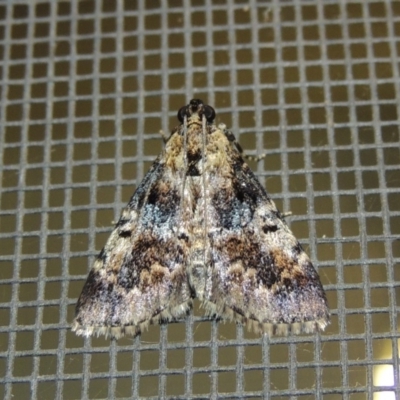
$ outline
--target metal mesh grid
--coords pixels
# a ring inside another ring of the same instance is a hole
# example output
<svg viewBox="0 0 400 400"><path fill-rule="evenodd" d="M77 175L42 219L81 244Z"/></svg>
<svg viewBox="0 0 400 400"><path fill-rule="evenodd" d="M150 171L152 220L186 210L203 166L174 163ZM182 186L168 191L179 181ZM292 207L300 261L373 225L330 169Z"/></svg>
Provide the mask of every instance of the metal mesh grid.
<svg viewBox="0 0 400 400"><path fill-rule="evenodd" d="M124 398L204 398L399 399L399 318L400 198L399 103L400 2L228 1L193 0L190 4L182 1L4 2L0 5L1 95L0 292L0 369L4 379L0 388L3 398L35 399ZM74 307L90 264L105 241L116 218L162 145L157 131L174 127L176 111L192 97L200 97L216 108L218 120L230 126L248 153L268 153L264 162L251 165L283 211L293 211L289 224L317 266L333 313L332 323L323 335L267 339L258 337L232 324L220 324L204 319L198 305L186 322L151 328L139 338L110 341L102 338L83 340L69 331Z"/></svg>

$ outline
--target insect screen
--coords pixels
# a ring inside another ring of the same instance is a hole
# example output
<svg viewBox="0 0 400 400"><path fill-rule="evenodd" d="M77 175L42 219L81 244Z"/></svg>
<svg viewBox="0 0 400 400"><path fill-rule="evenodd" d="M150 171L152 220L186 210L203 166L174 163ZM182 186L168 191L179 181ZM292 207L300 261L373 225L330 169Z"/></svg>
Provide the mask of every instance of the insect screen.
<svg viewBox="0 0 400 400"><path fill-rule="evenodd" d="M177 399L307 399L392 400L399 398L400 170L399 124L400 112L400 1L281 1L201 0L28 2L10 0L0 3L0 179L0 368L1 374L0 397L7 399L128 399L132 398ZM151 327L138 338L127 337L117 340L77 337L70 328L76 302L91 265L112 230L111 226L163 146L160 133L177 125L176 112L192 98L199 98L216 109L218 123L223 122L233 131L247 154L267 154L263 160L249 164L282 212L293 212L286 220L316 266L327 295L332 314L331 323L323 334L264 338L234 324L209 321L197 300L189 317L182 322Z"/></svg>

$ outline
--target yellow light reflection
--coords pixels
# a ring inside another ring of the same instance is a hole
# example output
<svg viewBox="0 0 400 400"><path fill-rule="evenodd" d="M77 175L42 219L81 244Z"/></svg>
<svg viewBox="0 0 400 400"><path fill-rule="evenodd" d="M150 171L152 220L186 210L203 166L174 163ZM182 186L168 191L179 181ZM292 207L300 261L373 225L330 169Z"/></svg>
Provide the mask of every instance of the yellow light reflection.
<svg viewBox="0 0 400 400"><path fill-rule="evenodd" d="M394 392L376 392L378 393L374 393L374 395L373 400L396 400Z"/></svg>
<svg viewBox="0 0 400 400"><path fill-rule="evenodd" d="M375 387L384 386L394 386L394 374L392 365L378 365L374 366L373 373L373 383ZM392 392L387 391L383 392L378 392L374 393L373 400L395 400L395 395L394 391Z"/></svg>

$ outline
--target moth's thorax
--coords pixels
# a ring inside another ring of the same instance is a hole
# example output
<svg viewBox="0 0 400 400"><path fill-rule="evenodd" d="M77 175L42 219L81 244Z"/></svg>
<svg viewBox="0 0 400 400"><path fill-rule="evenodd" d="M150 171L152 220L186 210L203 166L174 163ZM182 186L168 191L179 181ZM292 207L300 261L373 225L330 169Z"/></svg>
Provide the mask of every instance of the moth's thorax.
<svg viewBox="0 0 400 400"><path fill-rule="evenodd" d="M227 163L227 158L232 150L232 146L224 132L213 124L204 121L196 114L194 114L187 119L187 123L179 126L173 131L168 141L164 152L166 164L174 170L183 170L197 164L201 165L207 158L207 164L211 167Z"/></svg>
<svg viewBox="0 0 400 400"><path fill-rule="evenodd" d="M186 123L186 127L189 128L195 126L202 128L203 123L202 119L197 112L188 117ZM182 128L184 125L185 124L182 124Z"/></svg>
<svg viewBox="0 0 400 400"><path fill-rule="evenodd" d="M210 126L206 125L204 130L200 120L200 125L195 119L190 125L188 124L186 128L186 133L184 130L182 135L186 135L186 151L189 153L197 153L202 152L203 145L207 143L208 138L210 130ZM185 151L184 147L182 150Z"/></svg>

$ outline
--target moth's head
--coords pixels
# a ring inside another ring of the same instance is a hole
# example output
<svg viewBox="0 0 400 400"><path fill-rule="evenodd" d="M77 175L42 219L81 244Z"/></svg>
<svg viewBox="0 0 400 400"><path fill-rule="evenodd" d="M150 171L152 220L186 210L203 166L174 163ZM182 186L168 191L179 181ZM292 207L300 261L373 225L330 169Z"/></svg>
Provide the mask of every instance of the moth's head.
<svg viewBox="0 0 400 400"><path fill-rule="evenodd" d="M179 121L183 124L185 116L189 118L194 115L197 115L201 120L204 116L206 118L207 122L212 123L215 118L215 112L213 108L209 106L204 104L202 100L198 99L192 99L188 105L181 108L178 112L177 116Z"/></svg>

